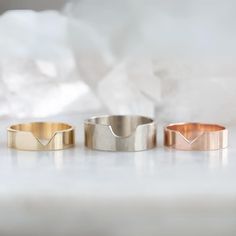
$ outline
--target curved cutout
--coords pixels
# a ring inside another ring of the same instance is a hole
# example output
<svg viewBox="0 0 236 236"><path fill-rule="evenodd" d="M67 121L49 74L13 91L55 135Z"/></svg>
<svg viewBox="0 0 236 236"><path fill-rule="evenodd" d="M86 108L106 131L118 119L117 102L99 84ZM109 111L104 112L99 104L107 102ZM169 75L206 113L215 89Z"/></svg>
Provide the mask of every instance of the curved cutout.
<svg viewBox="0 0 236 236"><path fill-rule="evenodd" d="M92 123L99 125L101 125L108 126L113 135L119 138L123 138L131 136L135 131L136 131L137 127L148 124L153 122L153 120L149 118L141 116L129 116L117 115L115 116L102 116L89 119L87 122Z"/></svg>

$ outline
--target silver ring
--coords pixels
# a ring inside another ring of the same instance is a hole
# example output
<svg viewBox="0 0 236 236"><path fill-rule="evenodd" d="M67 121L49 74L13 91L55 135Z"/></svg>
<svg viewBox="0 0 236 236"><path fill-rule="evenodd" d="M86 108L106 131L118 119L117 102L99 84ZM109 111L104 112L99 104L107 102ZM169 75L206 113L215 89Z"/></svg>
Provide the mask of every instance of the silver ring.
<svg viewBox="0 0 236 236"><path fill-rule="evenodd" d="M93 117L89 119L84 122L85 140L85 146L91 149L101 150L108 151L140 151L150 149L156 147L156 125L153 119L147 117L139 116L132 116L117 115L113 116L103 116Z"/></svg>

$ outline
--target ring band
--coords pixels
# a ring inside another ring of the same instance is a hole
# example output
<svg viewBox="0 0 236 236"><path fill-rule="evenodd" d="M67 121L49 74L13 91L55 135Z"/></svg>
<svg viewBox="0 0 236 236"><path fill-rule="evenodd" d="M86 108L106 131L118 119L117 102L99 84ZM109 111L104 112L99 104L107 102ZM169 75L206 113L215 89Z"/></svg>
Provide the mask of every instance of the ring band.
<svg viewBox="0 0 236 236"><path fill-rule="evenodd" d="M41 122L36 122L32 123L19 124L13 125L8 128L8 147L17 149L22 150L41 151L54 150L58 150L68 148L74 146L74 128L70 125L63 123Z"/></svg>
<svg viewBox="0 0 236 236"><path fill-rule="evenodd" d="M225 148L228 146L228 132L226 128L220 125L214 124L190 123L179 123L175 124L171 124L164 128L164 145L170 147L181 150L215 150Z"/></svg>
<svg viewBox="0 0 236 236"><path fill-rule="evenodd" d="M116 116L105 116L93 117L85 121L84 125L85 127L85 146L91 149L101 150L108 151L140 151L152 148L156 146L156 125L154 121L150 118L141 116L125 116L120 115Z"/></svg>

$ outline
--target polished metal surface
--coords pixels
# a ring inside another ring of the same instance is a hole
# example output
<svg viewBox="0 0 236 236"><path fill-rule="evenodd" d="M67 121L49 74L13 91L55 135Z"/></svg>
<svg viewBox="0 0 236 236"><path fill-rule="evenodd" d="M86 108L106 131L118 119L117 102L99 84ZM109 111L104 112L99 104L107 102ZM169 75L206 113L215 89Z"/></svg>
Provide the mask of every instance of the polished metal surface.
<svg viewBox="0 0 236 236"><path fill-rule="evenodd" d="M141 116L126 116L119 115L115 116L105 116L93 117L89 119L84 122L85 134L85 144L88 148L93 149L109 151L140 151L153 148L156 146L156 125L154 121L150 118Z"/></svg>
<svg viewBox="0 0 236 236"><path fill-rule="evenodd" d="M184 150L215 150L225 148L228 146L228 132L226 128L220 125L216 124L189 123L178 123L176 124L171 124L164 128L164 145L170 147L177 149Z"/></svg>
<svg viewBox="0 0 236 236"><path fill-rule="evenodd" d="M72 126L64 123L40 122L35 122L33 123L29 123L13 125L8 128L8 147L17 149L22 150L32 150L39 151L54 150L58 150L68 148L73 146L75 141L74 140L74 130Z"/></svg>

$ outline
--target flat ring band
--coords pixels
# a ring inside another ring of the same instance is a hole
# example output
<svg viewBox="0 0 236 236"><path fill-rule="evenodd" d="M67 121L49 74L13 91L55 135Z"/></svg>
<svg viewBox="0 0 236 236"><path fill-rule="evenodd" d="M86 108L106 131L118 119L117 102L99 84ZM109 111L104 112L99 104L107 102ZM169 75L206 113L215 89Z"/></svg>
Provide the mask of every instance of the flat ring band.
<svg viewBox="0 0 236 236"><path fill-rule="evenodd" d="M32 123L19 124L13 125L8 128L8 147L21 150L38 151L58 150L68 148L73 146L75 141L74 140L74 128L70 125L63 123L41 122L36 122Z"/></svg>
<svg viewBox="0 0 236 236"><path fill-rule="evenodd" d="M150 118L141 116L126 116L119 115L115 116L105 116L93 117L89 119L84 122L85 132L85 146L91 149L101 150L108 151L140 151L152 148L156 146L156 125L154 121Z"/></svg>
<svg viewBox="0 0 236 236"><path fill-rule="evenodd" d="M178 123L176 124L171 124L164 128L164 145L170 147L181 150L200 150L204 151L209 150L215 150L225 148L228 146L228 130L224 127L220 125L216 124L189 123Z"/></svg>

